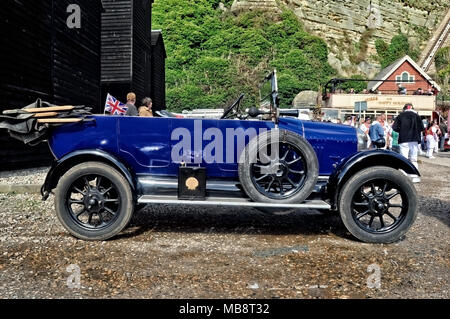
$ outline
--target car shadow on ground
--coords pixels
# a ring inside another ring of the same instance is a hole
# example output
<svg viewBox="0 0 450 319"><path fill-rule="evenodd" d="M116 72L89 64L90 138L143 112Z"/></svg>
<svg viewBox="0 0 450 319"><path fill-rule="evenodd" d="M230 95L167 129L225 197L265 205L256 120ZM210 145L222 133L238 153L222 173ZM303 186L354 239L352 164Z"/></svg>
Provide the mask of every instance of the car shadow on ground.
<svg viewBox="0 0 450 319"><path fill-rule="evenodd" d="M203 208L183 206L154 205L143 209L135 213L127 230L115 238L133 237L143 234L149 231L162 232L203 233L232 234L277 235L310 235L333 234L339 237L354 240L345 228L338 214L330 211L322 212L315 210L298 210L288 215L277 215L266 213L250 208L229 208L217 207Z"/></svg>
<svg viewBox="0 0 450 319"><path fill-rule="evenodd" d="M450 201L447 201L431 197L419 196L419 201L418 208L420 213L427 216L435 218L444 224L448 227L450 227Z"/></svg>

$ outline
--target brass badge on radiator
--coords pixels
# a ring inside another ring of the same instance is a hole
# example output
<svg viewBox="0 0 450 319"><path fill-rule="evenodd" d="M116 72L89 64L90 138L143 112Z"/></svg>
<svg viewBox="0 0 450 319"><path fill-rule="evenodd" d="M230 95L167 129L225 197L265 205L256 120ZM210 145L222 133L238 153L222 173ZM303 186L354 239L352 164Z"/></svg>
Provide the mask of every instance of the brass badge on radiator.
<svg viewBox="0 0 450 319"><path fill-rule="evenodd" d="M192 177L191 177L186 180L186 185L189 190L192 191L196 190L199 185L199 182L196 178Z"/></svg>

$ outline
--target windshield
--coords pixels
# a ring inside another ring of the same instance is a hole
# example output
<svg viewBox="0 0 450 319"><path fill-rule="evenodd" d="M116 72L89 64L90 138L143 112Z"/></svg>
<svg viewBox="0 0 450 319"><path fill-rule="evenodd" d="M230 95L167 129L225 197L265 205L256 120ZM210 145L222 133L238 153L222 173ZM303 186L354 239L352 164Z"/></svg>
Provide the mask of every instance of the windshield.
<svg viewBox="0 0 450 319"><path fill-rule="evenodd" d="M268 109L277 108L278 106L278 91L277 74L276 70L272 71L264 80L260 87L259 94L260 92L260 107Z"/></svg>

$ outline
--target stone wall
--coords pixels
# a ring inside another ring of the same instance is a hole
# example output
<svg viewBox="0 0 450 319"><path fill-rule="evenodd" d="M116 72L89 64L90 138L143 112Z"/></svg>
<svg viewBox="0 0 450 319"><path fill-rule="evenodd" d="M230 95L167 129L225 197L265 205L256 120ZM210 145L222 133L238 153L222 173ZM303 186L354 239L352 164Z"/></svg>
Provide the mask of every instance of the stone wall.
<svg viewBox="0 0 450 319"><path fill-rule="evenodd" d="M235 0L232 5L231 10L234 13L238 13L244 11L262 10L267 11L280 13L282 11L281 10L278 5L276 0Z"/></svg>

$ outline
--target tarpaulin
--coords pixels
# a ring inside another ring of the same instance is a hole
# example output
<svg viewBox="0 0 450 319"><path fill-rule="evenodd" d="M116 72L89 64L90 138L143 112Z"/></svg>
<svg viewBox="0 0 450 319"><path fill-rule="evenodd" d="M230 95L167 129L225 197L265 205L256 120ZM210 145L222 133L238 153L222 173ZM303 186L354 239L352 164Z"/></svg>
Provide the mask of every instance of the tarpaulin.
<svg viewBox="0 0 450 319"><path fill-rule="evenodd" d="M21 141L26 144L35 145L47 139L48 129L52 126L59 126L65 124L57 123L39 123L34 113L27 112L26 109L56 107L56 106L38 99L35 103L29 105L21 109L8 110L3 112L3 115L0 115L0 129L6 129L11 137ZM74 106L73 109L66 111L57 111L57 115L50 117L53 118L80 118L84 121L94 120L90 117L92 108L81 106Z"/></svg>

